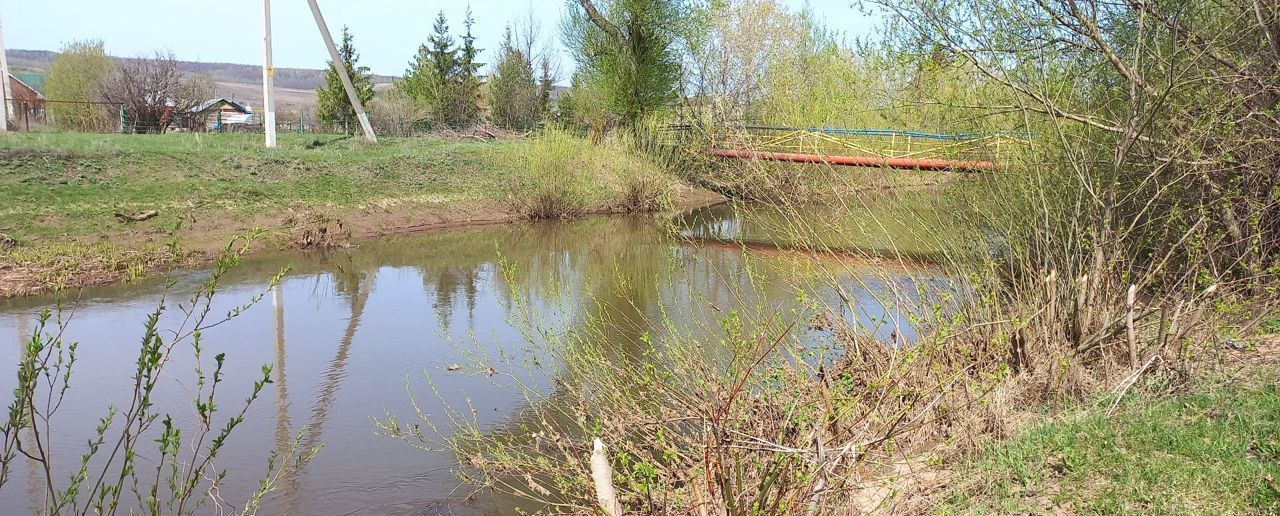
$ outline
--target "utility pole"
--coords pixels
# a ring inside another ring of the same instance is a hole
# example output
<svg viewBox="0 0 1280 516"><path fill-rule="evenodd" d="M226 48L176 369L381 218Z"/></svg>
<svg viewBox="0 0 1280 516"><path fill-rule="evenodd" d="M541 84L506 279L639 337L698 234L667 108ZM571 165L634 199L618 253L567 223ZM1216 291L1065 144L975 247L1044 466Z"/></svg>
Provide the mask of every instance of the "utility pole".
<svg viewBox="0 0 1280 516"><path fill-rule="evenodd" d="M322 15L316 0L308 0L311 11L330 54L332 62L343 84L344 88L355 111L367 139L376 144L377 139L366 113L346 69L345 63L341 58Z"/></svg>
<svg viewBox="0 0 1280 516"><path fill-rule="evenodd" d="M276 147L276 126L273 84L274 78L274 71L272 59L272 48L271 33L272 29L270 0L263 0L264 44L263 80L264 99L263 110L263 119L265 138L265 147L270 148Z"/></svg>
<svg viewBox="0 0 1280 516"><path fill-rule="evenodd" d="M10 95L10 88L9 71L3 38L3 30L2 23L0 23L0 132L4 132L8 131L8 118L11 108L9 97Z"/></svg>

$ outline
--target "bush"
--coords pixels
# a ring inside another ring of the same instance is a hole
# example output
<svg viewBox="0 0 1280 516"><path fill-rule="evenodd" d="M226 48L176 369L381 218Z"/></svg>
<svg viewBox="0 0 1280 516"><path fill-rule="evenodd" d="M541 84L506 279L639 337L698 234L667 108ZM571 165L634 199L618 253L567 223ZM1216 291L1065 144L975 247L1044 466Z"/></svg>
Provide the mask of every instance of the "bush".
<svg viewBox="0 0 1280 516"><path fill-rule="evenodd" d="M570 218L579 215L586 209L589 184L588 179L592 164L589 159L585 143L558 131L551 131L523 146L522 179L518 189L521 193L514 201L517 211L532 219Z"/></svg>
<svg viewBox="0 0 1280 516"><path fill-rule="evenodd" d="M512 190L519 192L513 200L515 211L531 219L555 219L572 218L593 210L610 211L616 208L629 212L657 211L670 207L670 193L673 180L643 156L631 151L625 138L617 137L594 143L559 130L552 129L522 145L512 147L505 162L517 164L508 174L517 184Z"/></svg>

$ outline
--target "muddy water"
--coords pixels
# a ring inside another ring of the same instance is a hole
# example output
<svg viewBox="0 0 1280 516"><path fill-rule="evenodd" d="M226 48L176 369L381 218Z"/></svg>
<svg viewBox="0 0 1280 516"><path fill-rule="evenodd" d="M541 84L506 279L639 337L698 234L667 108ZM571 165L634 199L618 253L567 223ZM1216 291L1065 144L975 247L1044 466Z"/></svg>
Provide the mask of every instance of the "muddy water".
<svg viewBox="0 0 1280 516"><path fill-rule="evenodd" d="M642 334L657 327L663 313L685 328L710 323L724 311L744 302L784 310L797 305L800 289L816 299L837 299L828 275L812 272L812 258L796 252L768 252L769 228L782 228L767 210L738 211L714 206L666 222L644 217L604 217L565 222L460 229L364 242L354 249L254 256L227 276L212 312L218 315L261 294L263 300L235 319L203 333L205 363L216 353L227 354L219 405L226 415L239 407L264 364L273 365L272 380L215 461L229 472L220 492L234 505L258 483L272 450L285 450L303 428L303 446L324 445L317 457L267 498L261 514L362 514L509 513L516 501L488 494L471 497L457 485L452 454L414 449L399 441L376 436L373 421L391 412L409 420L414 414L406 387L416 394L424 412L440 417L445 403L472 407L483 428L496 428L518 415L524 400L515 388L481 374L448 370L477 356L516 352L529 346L512 312L516 299L527 300L527 310L548 325L571 326L589 311L609 310L632 322L608 333L620 350L636 346ZM55 478L61 486L108 406L128 404L142 323L166 293L166 281L85 289L62 314L70 318L65 339L80 342L71 391L55 419ZM844 315L873 326L884 339L904 338L911 331L876 300L877 293L933 273L902 264L850 261L839 264L837 277L852 308ZM36 327L36 313L53 305L50 297L0 301L0 364L10 372L0 375L0 392L11 392L21 344ZM182 347L169 365L156 404L187 429L193 425L194 363L189 347ZM0 490L0 514L31 513L41 505L41 468L21 458L13 463L10 483ZM174 328L181 322L177 305L207 272L183 276L167 289L170 307L161 318L161 328ZM285 266L292 266L279 287L266 289L271 276ZM138 469L145 470L155 447L148 441ZM430 375L443 400L432 394L423 374ZM543 388L545 380L532 379L534 388Z"/></svg>

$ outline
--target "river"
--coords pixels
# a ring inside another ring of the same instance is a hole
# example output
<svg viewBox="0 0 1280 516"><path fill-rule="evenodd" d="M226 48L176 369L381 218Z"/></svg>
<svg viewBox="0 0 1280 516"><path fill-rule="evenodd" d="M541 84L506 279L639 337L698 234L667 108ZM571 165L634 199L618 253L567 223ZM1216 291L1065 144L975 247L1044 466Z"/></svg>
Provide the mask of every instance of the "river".
<svg viewBox="0 0 1280 516"><path fill-rule="evenodd" d="M312 461L266 498L261 514L360 514L509 513L516 501L490 494L468 497L452 472L458 466L451 453L420 451L400 441L375 435L374 421L389 413L412 420L409 392L416 394L426 414L440 415L445 403L472 407L482 428L497 428L519 414L524 400L518 390L469 366L477 356L516 354L529 346L512 312L515 299L527 300L528 310L548 326L571 326L589 311L610 310L635 323L612 328L608 338L621 348L632 346L664 316L687 329L710 323L724 310L743 303L804 312L799 291L821 300L849 299L847 314L889 343L910 340L911 328L876 298L890 287L937 275L919 262L928 250L922 245L871 239L842 246L908 257L908 261L828 258L836 267L818 267L786 227L805 227L764 208L736 210L726 205L700 209L668 221L646 216L589 217L579 220L454 229L365 241L349 249L258 254L248 258L225 278L212 313L220 314L261 294L263 300L231 321L203 333L205 363L216 353L227 354L218 406L224 415L238 409L264 364L273 365L272 379L215 461L229 472L220 491L234 507L262 478L271 451L285 449L304 427L303 445L324 445ZM109 404L127 405L143 322L168 292L170 308L161 319L161 329L178 324L178 305L209 272L199 271L181 274L171 288L162 278L68 293L63 314L70 317L64 340L80 342L71 388L54 424L55 479L62 486ZM195 372L189 345L176 352L157 391L156 405L188 429L194 420ZM36 323L36 313L54 304L49 296L0 301L0 364L13 368ZM10 483L0 490L0 514L34 513L42 502L41 470L36 462L20 458L12 463ZM0 377L0 392L12 392L15 380L12 370ZM146 469L155 445L146 440L139 469ZM266 288L273 273L291 267L278 287ZM546 388L546 378L527 377L533 389ZM804 338L821 341L821 331L801 329ZM427 385L426 374L441 391L438 399Z"/></svg>

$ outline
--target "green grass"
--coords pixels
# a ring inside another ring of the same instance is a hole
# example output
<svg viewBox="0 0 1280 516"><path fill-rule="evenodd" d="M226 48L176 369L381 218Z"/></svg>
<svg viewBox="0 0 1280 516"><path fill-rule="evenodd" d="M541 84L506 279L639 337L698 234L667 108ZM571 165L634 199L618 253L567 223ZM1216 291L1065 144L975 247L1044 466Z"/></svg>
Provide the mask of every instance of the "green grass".
<svg viewBox="0 0 1280 516"><path fill-rule="evenodd" d="M1265 321L1262 326L1263 333L1272 334L1280 334L1280 314Z"/></svg>
<svg viewBox="0 0 1280 516"><path fill-rule="evenodd" d="M1035 427L1008 441L989 444L965 467L957 471L957 478L965 479L947 501L942 513L1041 513L1063 510L1068 512L1106 514L1130 513L1153 514L1276 514L1280 507L1280 494L1276 483L1280 476L1280 389L1273 380L1257 386L1231 385L1204 386L1190 393L1156 400L1140 399L1126 403L1109 418L1105 406L1091 407Z"/></svg>
<svg viewBox="0 0 1280 516"><path fill-rule="evenodd" d="M141 135L65 133L11 133L0 138L0 199L0 233L13 237L18 245L0 249L0 297L42 290L61 284L76 284L134 278L180 259L157 250L173 239L172 230L181 224L181 248L197 253L216 249L235 235L260 227L267 231L266 247L286 245L299 240L298 221L346 221L374 234L388 221L404 225L464 222L477 217L538 216L521 201L546 193L551 203L562 202L563 213L633 211L636 176L653 180L655 196L669 191L677 179L626 147L609 142L598 144L560 134L538 139L488 141L436 138L382 138L375 146L359 138L330 135L281 134L278 149L263 149L260 134L187 134ZM134 214L156 209L160 215L144 222L130 223L117 220L115 213Z"/></svg>
<svg viewBox="0 0 1280 516"><path fill-rule="evenodd" d="M159 209L162 218L149 225L168 228L180 218L196 213L243 218L290 208L323 207L362 208L426 204L477 203L504 206L527 181L520 155L529 142L453 140L438 138L382 138L376 146L355 138L327 135L282 134L278 150L263 149L260 134L189 134L141 135L54 133L19 133L0 138L0 197L12 200L0 209L0 232L10 233L21 241L48 236L89 235L120 228L112 213ZM591 184L589 202L623 197L622 186ZM608 155L596 161L626 162L637 159L613 148L592 151Z"/></svg>

